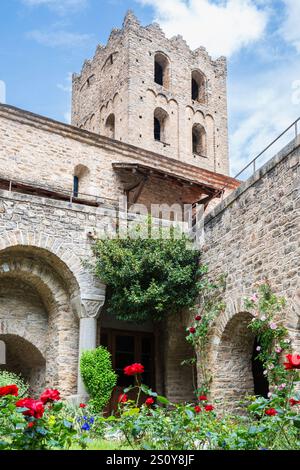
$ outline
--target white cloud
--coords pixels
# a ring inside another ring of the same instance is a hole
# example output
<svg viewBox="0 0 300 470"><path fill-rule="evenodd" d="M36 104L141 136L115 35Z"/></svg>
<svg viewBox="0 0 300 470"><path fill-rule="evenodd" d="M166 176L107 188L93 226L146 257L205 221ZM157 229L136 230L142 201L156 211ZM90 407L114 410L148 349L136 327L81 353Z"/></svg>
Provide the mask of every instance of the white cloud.
<svg viewBox="0 0 300 470"><path fill-rule="evenodd" d="M88 0L21 0L26 6L33 7L45 6L51 9L60 14L66 14L76 12L85 8L88 4Z"/></svg>
<svg viewBox="0 0 300 470"><path fill-rule="evenodd" d="M268 71L254 77L245 77L237 83L232 83L229 98L230 115L233 119L233 131L230 137L230 155L232 174L234 175L269 144L300 115L299 101L295 99L295 84L300 76L300 64L296 65L293 60L284 62ZM258 162L259 166L273 156L294 137L294 128L269 149Z"/></svg>
<svg viewBox="0 0 300 470"><path fill-rule="evenodd" d="M0 80L0 103L5 104L6 102L6 85L4 81Z"/></svg>
<svg viewBox="0 0 300 470"><path fill-rule="evenodd" d="M69 32L61 30L57 31L48 31L34 30L27 33L27 37L34 40L40 44L47 46L54 47L62 47L69 48L80 47L84 47L92 39L91 35L87 34L81 34Z"/></svg>
<svg viewBox="0 0 300 470"><path fill-rule="evenodd" d="M300 29L299 25L300 21L300 0L283 0L286 8L286 14L285 19L280 30L283 38L289 43L296 48L297 52L300 53Z"/></svg>
<svg viewBox="0 0 300 470"><path fill-rule="evenodd" d="M244 47L258 40L263 36L268 20L268 1L265 9L258 7L257 0L223 0L217 3L209 0L137 0L140 4L152 6L155 9L156 19L168 36L181 34L192 48L196 48L204 45L213 56L225 55L230 56Z"/></svg>
<svg viewBox="0 0 300 470"><path fill-rule="evenodd" d="M72 91L72 74L70 71L64 81L66 83L59 83L57 84L57 88L66 93L70 94Z"/></svg>

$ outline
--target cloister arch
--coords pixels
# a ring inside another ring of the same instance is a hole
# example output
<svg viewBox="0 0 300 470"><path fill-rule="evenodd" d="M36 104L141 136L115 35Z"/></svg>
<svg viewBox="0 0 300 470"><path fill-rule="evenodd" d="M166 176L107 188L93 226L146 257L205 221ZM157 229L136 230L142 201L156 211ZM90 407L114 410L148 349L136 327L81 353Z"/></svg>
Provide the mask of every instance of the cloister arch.
<svg viewBox="0 0 300 470"><path fill-rule="evenodd" d="M10 353L8 366L16 372L23 372L24 377L28 378L33 392L38 393L43 386L58 387L64 396L75 394L77 389L77 379L79 332L79 319L72 309L71 296L80 295L79 288L75 278L62 261L58 257L47 251L33 246L25 246L15 245L0 251L0 337L3 341L8 340L7 348ZM18 345L25 350L31 349L33 357L39 357L39 362L30 366L29 361L22 362L22 358L18 352Z"/></svg>
<svg viewBox="0 0 300 470"><path fill-rule="evenodd" d="M239 410L241 401L246 395L265 394L268 386L264 381L263 369L256 361L255 345L257 340L249 325L253 317L249 312L238 310L229 309L221 314L214 327L214 330L210 338L210 343L208 355L210 359L209 362L209 368L212 374L211 395L216 399L221 400L221 407L234 411Z"/></svg>
<svg viewBox="0 0 300 470"><path fill-rule="evenodd" d="M0 370L3 369L16 373L21 376L30 384L30 388L29 392L38 395L42 392L46 385L45 374L46 376L46 360L40 350L30 342L21 336L14 334L0 334L0 341L3 341L6 346L6 363L0 366Z"/></svg>

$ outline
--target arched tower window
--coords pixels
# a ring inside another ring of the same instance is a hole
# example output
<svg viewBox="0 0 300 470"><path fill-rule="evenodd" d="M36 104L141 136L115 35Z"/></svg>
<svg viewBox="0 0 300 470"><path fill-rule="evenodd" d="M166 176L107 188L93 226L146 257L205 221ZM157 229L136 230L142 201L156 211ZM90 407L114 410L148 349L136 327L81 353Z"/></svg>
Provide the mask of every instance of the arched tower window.
<svg viewBox="0 0 300 470"><path fill-rule="evenodd" d="M166 111L161 108L156 108L155 112L154 113L154 139L157 141L165 142L166 144L167 138L167 125L168 115Z"/></svg>
<svg viewBox="0 0 300 470"><path fill-rule="evenodd" d="M169 87L169 68L170 70L169 64L169 60L165 54L161 53L157 53L155 54L154 75L154 79L155 83L164 87L167 88Z"/></svg>
<svg viewBox="0 0 300 470"><path fill-rule="evenodd" d="M112 114L110 114L106 121L105 126L106 136L112 139L115 139L115 116L112 112Z"/></svg>
<svg viewBox="0 0 300 470"><path fill-rule="evenodd" d="M90 183L90 172L88 168L84 165L80 164L75 167L73 177L73 197L76 198L80 197L80 195L88 194L88 191Z"/></svg>
<svg viewBox="0 0 300 470"><path fill-rule="evenodd" d="M192 129L192 141L193 153L202 156L206 156L206 132L204 128L201 124L194 124L193 128Z"/></svg>
<svg viewBox="0 0 300 470"><path fill-rule="evenodd" d="M193 101L197 101L203 103L205 103L206 99L206 79L203 73L197 70L196 70L192 72L192 82L191 87L192 99Z"/></svg>

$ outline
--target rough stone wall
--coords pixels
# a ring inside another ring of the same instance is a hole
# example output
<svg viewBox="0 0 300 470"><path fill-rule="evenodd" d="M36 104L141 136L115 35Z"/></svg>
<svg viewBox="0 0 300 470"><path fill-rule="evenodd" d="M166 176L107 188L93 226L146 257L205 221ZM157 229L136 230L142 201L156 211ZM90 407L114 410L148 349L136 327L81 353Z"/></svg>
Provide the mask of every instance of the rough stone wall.
<svg viewBox="0 0 300 470"><path fill-rule="evenodd" d="M300 269L299 265L300 247L299 241L300 227L300 148L298 139L285 148L251 178L243 184L207 216L205 226L205 242L203 261L208 264L212 277L222 272L228 275L225 299L227 306L225 313L218 318L210 341L209 363L213 376L212 392L215 398L220 397L229 401L236 400L238 392L253 393L253 380L249 364L253 342L250 331L243 324L244 318L251 319L244 310L242 299L255 291L255 284L267 277L276 293L287 298L287 307L284 313L284 321L291 335L294 349L299 351L300 347Z"/></svg>
<svg viewBox="0 0 300 470"><path fill-rule="evenodd" d="M126 16L122 30L113 30L106 47L99 46L93 59L85 62L81 73L73 77L73 103L72 124L105 135L109 135L104 123L112 112L115 116L115 138L157 153L225 174L229 173L228 156L227 113L226 80L227 76L226 60L223 56L214 62L202 46L192 52L180 35L169 40L156 23L143 28L134 16L130 13ZM194 124L202 124L207 134L206 157L193 155L192 146L192 129ZM157 52L163 53L169 62L168 69L169 77L165 87L154 83L154 60ZM192 101L191 86L192 73L197 69L205 75L205 98L202 102ZM155 108L161 108L168 114L164 142L155 141L153 124Z"/></svg>
<svg viewBox="0 0 300 470"><path fill-rule="evenodd" d="M88 195L95 201L95 196L100 198L116 200L124 194L124 187L111 164L116 162L129 163L139 163L148 165L192 179L197 179L197 168L150 152L145 150L79 130L63 124L6 106L0 106L0 132L5 138L1 139L0 152L0 169L1 177L25 182L63 191L72 192L74 175L79 176L79 196L83 198ZM182 201L181 192L176 187L172 189L167 179L163 181L156 181L152 179L145 186L142 196L142 203L149 202L170 203L186 203L191 201ZM187 195L191 186L187 184L184 191Z"/></svg>

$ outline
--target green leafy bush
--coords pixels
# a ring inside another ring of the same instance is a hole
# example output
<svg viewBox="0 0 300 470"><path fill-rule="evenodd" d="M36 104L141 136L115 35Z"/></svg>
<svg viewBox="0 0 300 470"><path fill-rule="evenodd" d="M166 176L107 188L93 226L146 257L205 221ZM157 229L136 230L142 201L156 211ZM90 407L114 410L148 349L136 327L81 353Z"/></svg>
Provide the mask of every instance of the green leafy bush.
<svg viewBox="0 0 300 470"><path fill-rule="evenodd" d="M80 366L81 373L83 380L91 399L89 405L97 412L101 412L110 399L112 391L117 381L117 374L112 370L111 356L107 349L101 346L94 350L84 352L81 357Z"/></svg>
<svg viewBox="0 0 300 470"><path fill-rule="evenodd" d="M203 268L199 265L200 251L188 248L189 240L184 236L177 238L172 231L169 239L161 238L155 239L139 237L133 238L99 240L95 245L94 250L96 257L95 273L107 286L107 310L121 320L136 322L142 322L149 319L160 321L169 313L175 314L183 309L193 307L201 286L199 280L203 274Z"/></svg>
<svg viewBox="0 0 300 470"><path fill-rule="evenodd" d="M0 387L4 387L5 386L14 384L18 387L19 391L19 395L20 397L24 396L28 394L29 386L29 384L19 375L5 370L1 370L3 371L0 371Z"/></svg>

